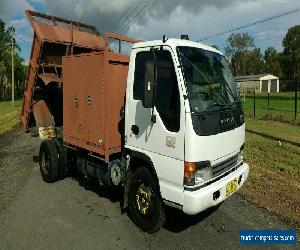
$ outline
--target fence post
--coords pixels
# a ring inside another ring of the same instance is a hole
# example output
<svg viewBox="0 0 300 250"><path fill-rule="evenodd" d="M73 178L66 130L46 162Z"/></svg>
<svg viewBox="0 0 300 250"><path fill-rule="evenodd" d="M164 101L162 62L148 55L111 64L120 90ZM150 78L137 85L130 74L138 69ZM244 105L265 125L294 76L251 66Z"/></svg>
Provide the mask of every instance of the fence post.
<svg viewBox="0 0 300 250"><path fill-rule="evenodd" d="M295 81L295 121L297 118L297 98L298 84L297 80L298 80L296 76Z"/></svg>
<svg viewBox="0 0 300 250"><path fill-rule="evenodd" d="M255 100L256 98L255 93L255 89L253 93L254 95L254 99L253 97L254 103L253 102L254 106L254 111L253 109L254 113L254 119L256 115L256 105Z"/></svg>

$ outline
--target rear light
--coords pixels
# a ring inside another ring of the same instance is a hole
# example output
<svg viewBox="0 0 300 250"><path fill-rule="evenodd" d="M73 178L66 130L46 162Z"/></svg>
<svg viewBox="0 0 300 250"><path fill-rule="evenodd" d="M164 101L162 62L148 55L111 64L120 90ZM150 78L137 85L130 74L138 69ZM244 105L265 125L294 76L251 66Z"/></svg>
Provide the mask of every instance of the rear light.
<svg viewBox="0 0 300 250"><path fill-rule="evenodd" d="M184 185L189 186L194 186L195 184L195 179L196 163L194 162L184 162Z"/></svg>

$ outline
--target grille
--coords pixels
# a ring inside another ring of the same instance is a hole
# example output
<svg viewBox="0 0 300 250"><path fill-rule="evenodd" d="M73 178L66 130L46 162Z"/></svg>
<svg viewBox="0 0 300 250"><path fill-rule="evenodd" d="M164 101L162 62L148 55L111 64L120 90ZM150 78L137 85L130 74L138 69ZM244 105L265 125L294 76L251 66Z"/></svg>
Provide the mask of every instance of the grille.
<svg viewBox="0 0 300 250"><path fill-rule="evenodd" d="M238 155L236 155L229 158L224 161L217 164L213 166L212 167L212 172L213 178L218 176L226 172L235 166L236 166L238 157Z"/></svg>

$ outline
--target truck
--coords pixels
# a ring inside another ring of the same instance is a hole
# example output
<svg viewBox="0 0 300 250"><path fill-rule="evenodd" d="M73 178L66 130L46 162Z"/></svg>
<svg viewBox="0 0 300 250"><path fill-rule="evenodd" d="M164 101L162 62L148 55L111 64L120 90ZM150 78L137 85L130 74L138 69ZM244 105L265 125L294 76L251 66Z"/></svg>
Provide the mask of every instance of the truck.
<svg viewBox="0 0 300 250"><path fill-rule="evenodd" d="M33 42L21 116L21 125L24 131L41 138L41 142L38 159L42 178L46 183L52 183L65 178L75 171L107 187L119 186L123 191L123 208L129 211L132 221L145 232L153 233L159 230L165 221L165 207L170 206L181 210L188 215L194 215L221 203L242 187L248 177L249 167L243 160L245 137L245 120L238 89L226 60L222 53L214 48L197 42L190 41L186 34L177 39L164 36L159 40L143 41L118 34L106 33L102 36L95 27L78 22L27 10L26 14L34 30Z"/></svg>

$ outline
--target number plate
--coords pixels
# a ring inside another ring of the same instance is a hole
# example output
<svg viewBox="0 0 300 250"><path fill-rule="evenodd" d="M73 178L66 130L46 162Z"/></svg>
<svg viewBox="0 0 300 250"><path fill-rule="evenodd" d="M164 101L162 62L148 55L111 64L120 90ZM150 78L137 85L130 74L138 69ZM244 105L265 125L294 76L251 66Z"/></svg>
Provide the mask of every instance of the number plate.
<svg viewBox="0 0 300 250"><path fill-rule="evenodd" d="M235 179L234 179L228 183L227 182L226 189L226 196L228 196L233 193L238 189L238 182L236 177Z"/></svg>

